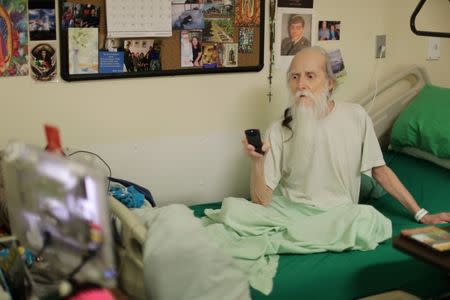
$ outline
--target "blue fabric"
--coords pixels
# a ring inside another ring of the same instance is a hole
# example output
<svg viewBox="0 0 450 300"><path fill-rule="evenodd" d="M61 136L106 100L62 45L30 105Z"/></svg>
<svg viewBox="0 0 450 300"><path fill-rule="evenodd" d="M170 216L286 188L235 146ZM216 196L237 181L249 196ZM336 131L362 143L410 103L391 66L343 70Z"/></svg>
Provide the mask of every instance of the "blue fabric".
<svg viewBox="0 0 450 300"><path fill-rule="evenodd" d="M26 249L24 249L22 256L22 258L26 264L26 265L31 266L36 259L36 257L32 254L30 250ZM5 248L0 250L0 257L7 257L9 254L9 248Z"/></svg>
<svg viewBox="0 0 450 300"><path fill-rule="evenodd" d="M122 186L116 185L112 186L111 186L109 190L112 196L126 206L126 207L131 208L140 208L143 204L145 199L144 194L141 193L132 185L126 188Z"/></svg>

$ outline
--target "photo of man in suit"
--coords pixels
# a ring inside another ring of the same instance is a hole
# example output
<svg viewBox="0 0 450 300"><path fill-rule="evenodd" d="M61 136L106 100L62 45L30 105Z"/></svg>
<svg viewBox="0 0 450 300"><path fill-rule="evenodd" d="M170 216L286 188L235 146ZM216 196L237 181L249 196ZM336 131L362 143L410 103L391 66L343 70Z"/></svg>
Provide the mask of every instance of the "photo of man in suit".
<svg viewBox="0 0 450 300"><path fill-rule="evenodd" d="M302 15L292 14L283 15L283 19L287 17L289 18L287 25L288 37L284 38L281 43L281 49L280 54L283 56L290 56L294 55L302 49L311 46L310 40L305 35L305 20ZM311 34L309 29L309 35ZM308 27L311 28L311 26Z"/></svg>

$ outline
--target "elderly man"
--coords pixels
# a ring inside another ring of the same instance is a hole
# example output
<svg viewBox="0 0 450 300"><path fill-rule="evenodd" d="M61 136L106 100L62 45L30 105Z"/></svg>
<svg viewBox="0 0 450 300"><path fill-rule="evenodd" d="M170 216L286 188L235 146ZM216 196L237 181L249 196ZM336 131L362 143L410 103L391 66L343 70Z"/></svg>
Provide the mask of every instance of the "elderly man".
<svg viewBox="0 0 450 300"><path fill-rule="evenodd" d="M284 56L295 55L299 51L304 48L310 46L310 42L307 38L303 36L304 30L305 22L302 16L298 15L292 15L288 22L288 27L289 37L282 40L281 47L281 55Z"/></svg>
<svg viewBox="0 0 450 300"><path fill-rule="evenodd" d="M275 189L292 201L314 207L327 209L351 203L357 204L362 172L370 171L377 182L415 216L416 220L428 224L450 222L450 213L429 214L425 209L419 207L415 200L384 161L370 117L360 105L344 102L335 103L330 96L337 82L332 72L328 55L321 47L304 48L292 59L288 74L288 83L292 98L291 104L284 114L284 119L274 122L267 131L267 141L263 146L264 156L260 154L244 139L243 144L251 160L251 196L254 203L269 207Z"/></svg>

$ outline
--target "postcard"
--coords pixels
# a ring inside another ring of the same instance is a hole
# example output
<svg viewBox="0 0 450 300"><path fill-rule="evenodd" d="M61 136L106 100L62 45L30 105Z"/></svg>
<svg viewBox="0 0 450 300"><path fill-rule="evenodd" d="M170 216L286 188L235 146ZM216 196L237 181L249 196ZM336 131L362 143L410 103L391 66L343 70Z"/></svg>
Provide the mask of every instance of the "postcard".
<svg viewBox="0 0 450 300"><path fill-rule="evenodd" d="M330 58L331 67L333 72L337 79L338 83L342 82L345 78L347 74L344 63L341 53L342 52L338 49L328 53Z"/></svg>
<svg viewBox="0 0 450 300"><path fill-rule="evenodd" d="M238 44L236 43L231 43L227 44L224 44L225 48L224 53L224 66L227 67L237 67L238 65Z"/></svg>
<svg viewBox="0 0 450 300"><path fill-rule="evenodd" d="M69 74L87 74L98 73L98 28L68 28L69 62Z"/></svg>
<svg viewBox="0 0 450 300"><path fill-rule="evenodd" d="M52 44L48 43L39 43L32 48L30 55L31 77L36 81L51 81L55 79L57 72L57 57L56 44L54 41Z"/></svg>
<svg viewBox="0 0 450 300"><path fill-rule="evenodd" d="M254 29L251 27L240 27L239 30L239 38L238 49L239 53L252 53L253 51L254 33Z"/></svg>
<svg viewBox="0 0 450 300"><path fill-rule="evenodd" d="M234 26L231 18L212 18L210 19L205 19L205 28L203 32L203 39L205 42L228 43L234 42L233 39Z"/></svg>
<svg viewBox="0 0 450 300"><path fill-rule="evenodd" d="M56 31L55 8L55 2L50 0L40 0L42 1L29 0L28 7L30 40L56 40Z"/></svg>
<svg viewBox="0 0 450 300"><path fill-rule="evenodd" d="M120 73L124 72L124 52L116 52L100 51L99 54L99 72L102 73Z"/></svg>

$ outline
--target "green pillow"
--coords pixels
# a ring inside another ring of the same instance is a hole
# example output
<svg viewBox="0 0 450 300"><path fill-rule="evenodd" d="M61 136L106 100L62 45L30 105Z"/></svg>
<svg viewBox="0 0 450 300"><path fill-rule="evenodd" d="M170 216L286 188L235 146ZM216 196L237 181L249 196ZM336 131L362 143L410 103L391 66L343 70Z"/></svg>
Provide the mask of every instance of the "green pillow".
<svg viewBox="0 0 450 300"><path fill-rule="evenodd" d="M427 84L423 88L411 103L405 109L399 116L393 127L391 137L391 145L395 148L413 147L428 152L440 158L450 158L450 89L446 88L438 87Z"/></svg>
<svg viewBox="0 0 450 300"><path fill-rule="evenodd" d="M384 189L376 180L369 176L362 173L361 176L360 194L359 199L360 202L363 203L371 199L377 199L385 195L387 193Z"/></svg>

